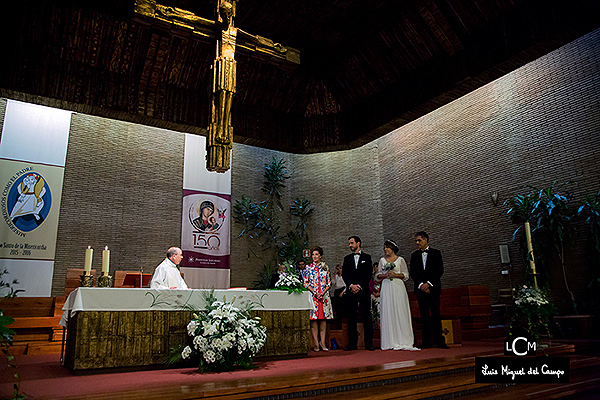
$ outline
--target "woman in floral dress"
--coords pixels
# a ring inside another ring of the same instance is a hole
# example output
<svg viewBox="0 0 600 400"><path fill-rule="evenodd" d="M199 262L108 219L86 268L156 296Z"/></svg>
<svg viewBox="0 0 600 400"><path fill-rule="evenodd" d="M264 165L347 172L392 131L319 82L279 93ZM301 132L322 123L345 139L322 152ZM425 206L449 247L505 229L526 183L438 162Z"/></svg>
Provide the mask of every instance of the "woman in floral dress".
<svg viewBox="0 0 600 400"><path fill-rule="evenodd" d="M321 261L323 253L322 248L317 246L311 250L311 253L313 262L306 267L304 278L304 286L312 293L313 301L313 308L310 312L311 335L313 339L314 351L319 351L320 348L325 351L329 350L326 345L326 319L333 319L333 315L329 291L331 284L331 280L328 266Z"/></svg>

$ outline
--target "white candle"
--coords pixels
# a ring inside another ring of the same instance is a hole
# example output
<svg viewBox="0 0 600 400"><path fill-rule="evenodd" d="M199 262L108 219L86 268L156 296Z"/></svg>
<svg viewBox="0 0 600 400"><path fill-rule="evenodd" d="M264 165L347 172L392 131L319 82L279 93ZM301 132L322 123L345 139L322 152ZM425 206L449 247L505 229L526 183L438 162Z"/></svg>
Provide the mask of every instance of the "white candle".
<svg viewBox="0 0 600 400"><path fill-rule="evenodd" d="M102 273L104 276L108 275L109 269L109 265L110 251L106 245L104 251L103 249L102 258Z"/></svg>
<svg viewBox="0 0 600 400"><path fill-rule="evenodd" d="M84 269L85 275L91 275L91 271L93 252L93 250L90 245L86 250L85 256Z"/></svg>

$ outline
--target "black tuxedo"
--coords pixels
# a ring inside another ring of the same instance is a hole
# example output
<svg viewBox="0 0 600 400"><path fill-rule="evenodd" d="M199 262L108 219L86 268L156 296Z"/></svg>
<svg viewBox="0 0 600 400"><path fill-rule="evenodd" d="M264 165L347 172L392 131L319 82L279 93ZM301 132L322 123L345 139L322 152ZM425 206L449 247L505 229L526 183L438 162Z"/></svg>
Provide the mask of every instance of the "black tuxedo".
<svg viewBox="0 0 600 400"><path fill-rule="evenodd" d="M440 309L441 283L441 277L443 273L443 264L441 252L439 250L429 247L426 265L423 267L422 253L420 249L411 254L410 265L410 275L415 284L414 289L418 302L422 325L422 346L432 346L432 336L437 345L444 345L445 341L442 332ZM428 281L431 285L429 294L424 292L418 287Z"/></svg>
<svg viewBox="0 0 600 400"><path fill-rule="evenodd" d="M355 263L354 254L350 254L345 257L342 269L342 276L347 288L345 296L346 300L346 311L348 318L348 348L356 348L358 339L357 332L357 311L359 311L361 316L364 328L364 339L366 348L372 348L373 332L372 318L370 307L371 300L370 297L369 283L372 277L373 267L371 256L361 251L357 267ZM362 288L358 293L354 294L350 289L350 284L357 284Z"/></svg>

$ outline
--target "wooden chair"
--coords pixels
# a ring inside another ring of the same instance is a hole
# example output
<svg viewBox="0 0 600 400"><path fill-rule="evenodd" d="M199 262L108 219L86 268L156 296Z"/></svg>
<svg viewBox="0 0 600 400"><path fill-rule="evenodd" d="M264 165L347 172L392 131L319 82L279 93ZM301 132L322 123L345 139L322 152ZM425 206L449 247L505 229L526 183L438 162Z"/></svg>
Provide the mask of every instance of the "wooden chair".
<svg viewBox="0 0 600 400"><path fill-rule="evenodd" d="M499 303L508 305L513 304L514 300L515 290L514 288L511 288L507 289L499 289L498 292L498 299Z"/></svg>

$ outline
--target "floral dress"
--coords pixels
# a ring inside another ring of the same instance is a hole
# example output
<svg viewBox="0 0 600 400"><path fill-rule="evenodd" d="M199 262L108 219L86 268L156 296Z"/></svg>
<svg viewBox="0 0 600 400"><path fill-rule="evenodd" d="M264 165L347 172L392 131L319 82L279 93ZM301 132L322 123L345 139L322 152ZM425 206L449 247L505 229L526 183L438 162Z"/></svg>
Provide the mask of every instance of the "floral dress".
<svg viewBox="0 0 600 400"><path fill-rule="evenodd" d="M323 293L323 299L319 300L313 294L313 308L310 312L310 320L329 319L333 319L333 313L329 291L324 289L331 287L331 281L328 266L322 262L319 264L311 263L306 267L304 277L304 285L307 289L311 289L315 293Z"/></svg>

